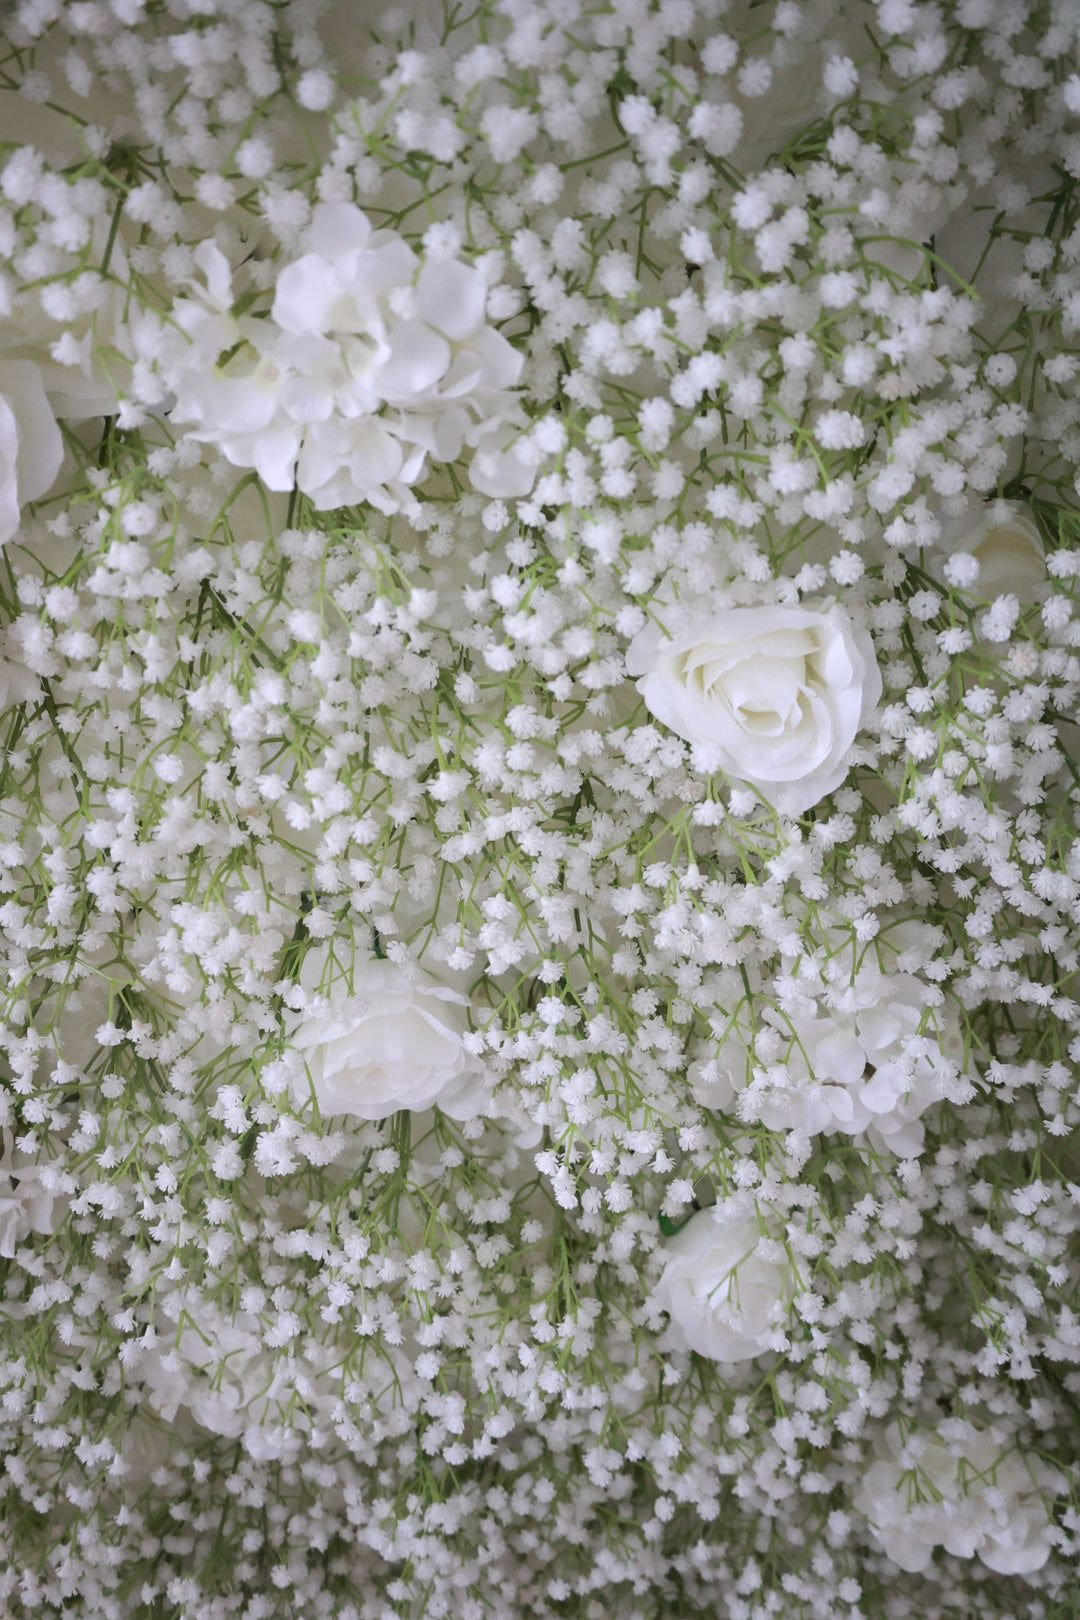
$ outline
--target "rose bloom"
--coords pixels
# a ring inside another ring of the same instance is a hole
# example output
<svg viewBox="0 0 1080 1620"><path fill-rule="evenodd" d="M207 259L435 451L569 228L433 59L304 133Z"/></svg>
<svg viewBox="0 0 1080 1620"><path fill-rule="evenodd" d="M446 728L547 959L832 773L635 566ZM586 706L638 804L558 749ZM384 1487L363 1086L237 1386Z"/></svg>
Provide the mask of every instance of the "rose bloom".
<svg viewBox="0 0 1080 1620"><path fill-rule="evenodd" d="M301 1020L292 1035L292 1046L304 1056L310 1084L321 1113L377 1120L401 1110L419 1111L435 1106L455 1119L469 1119L483 1110L487 1095L482 1064L465 1048L467 998L429 978L413 979L397 964L382 959L356 962L353 993L323 998Z"/></svg>
<svg viewBox="0 0 1080 1620"><path fill-rule="evenodd" d="M657 626L649 626L636 637L627 651L626 667L652 715L695 746L695 763L707 770L719 769L757 789L778 811L797 816L839 786L848 771L848 753L859 729L868 722L881 692L881 680L868 633L855 627L839 607L821 611L781 606L721 609L666 638Z"/></svg>
<svg viewBox="0 0 1080 1620"><path fill-rule="evenodd" d="M0 358L0 546L13 537L19 526L21 508L26 502L37 500L48 491L59 472L63 457L62 439L37 366L26 360Z"/></svg>
<svg viewBox="0 0 1080 1620"><path fill-rule="evenodd" d="M697 1212L664 1247L668 1262L652 1296L672 1317L667 1341L673 1349L689 1349L717 1361L747 1361L775 1346L799 1279L785 1250L776 1240L763 1233L756 1215L717 1219L713 1208Z"/></svg>
<svg viewBox="0 0 1080 1620"><path fill-rule="evenodd" d="M939 543L941 549L950 555L966 554L974 558L979 566L978 577L970 587L971 593L988 601L1005 594L1014 596L1022 603L1030 603L1046 580L1046 561L1039 531L1031 511L1020 503L1001 499L985 506L975 514L968 514L945 525Z"/></svg>
<svg viewBox="0 0 1080 1620"><path fill-rule="evenodd" d="M1000 1574L1029 1574L1043 1567L1050 1553L1048 1516L1030 1471L1015 1451L1006 1450L986 1432L976 1433L959 1445L949 1445L935 1432L904 1438L898 1425L891 1424L877 1443L881 1457L869 1470L853 1501L857 1509L864 1514L888 1557L906 1572L920 1573L927 1569L938 1544L955 1556L969 1558L976 1554L989 1568Z"/></svg>

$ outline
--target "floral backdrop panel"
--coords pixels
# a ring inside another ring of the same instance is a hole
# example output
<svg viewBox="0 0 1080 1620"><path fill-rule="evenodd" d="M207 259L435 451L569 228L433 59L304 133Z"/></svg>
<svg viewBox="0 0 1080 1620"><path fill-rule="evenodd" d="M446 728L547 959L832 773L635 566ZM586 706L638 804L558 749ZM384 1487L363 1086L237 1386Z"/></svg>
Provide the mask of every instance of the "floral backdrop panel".
<svg viewBox="0 0 1080 1620"><path fill-rule="evenodd" d="M32 1620L1077 1620L1080 1507L1080 4L1065 0L12 0L0 9L0 1616Z"/></svg>

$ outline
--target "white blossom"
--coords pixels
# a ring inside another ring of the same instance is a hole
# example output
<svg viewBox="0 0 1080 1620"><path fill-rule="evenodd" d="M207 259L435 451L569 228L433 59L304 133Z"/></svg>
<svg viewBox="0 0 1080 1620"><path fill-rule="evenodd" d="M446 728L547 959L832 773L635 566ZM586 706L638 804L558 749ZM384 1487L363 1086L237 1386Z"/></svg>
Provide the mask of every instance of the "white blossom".
<svg viewBox="0 0 1080 1620"><path fill-rule="evenodd" d="M711 1209L700 1210L664 1245L665 1269L653 1292L653 1299L670 1314L670 1342L674 1348L689 1349L715 1360L733 1362L751 1359L781 1344L789 1304L799 1284L798 1274L783 1246L756 1215L724 1217Z"/></svg>
<svg viewBox="0 0 1080 1620"><path fill-rule="evenodd" d="M46 396L39 369L29 360L0 358L0 545L8 541L17 533L22 508L27 502L39 499L49 491L60 469L63 457L63 446L60 432Z"/></svg>
<svg viewBox="0 0 1080 1620"><path fill-rule="evenodd" d="M958 585L971 589L983 599L991 600L1009 594L1024 603L1037 599L1037 593L1046 580L1046 563L1043 542L1031 511L1018 502L999 499L977 511L972 511L943 525L939 545L945 553L944 574ZM962 571L962 559L972 557L979 566L969 574Z"/></svg>
<svg viewBox="0 0 1080 1620"><path fill-rule="evenodd" d="M303 1101L309 1088L324 1115L346 1114L366 1119L379 1119L403 1109L422 1110L436 1105L452 1117L466 1119L483 1109L487 1095L482 1065L465 1045L468 999L426 975L411 976L396 963L372 959L357 961L353 975L353 994L335 993L316 1002L291 1030L290 1045L303 1056L307 1077L296 1080L297 1099Z"/></svg>
<svg viewBox="0 0 1080 1620"><path fill-rule="evenodd" d="M1041 1568L1050 1555L1049 1520L1035 1481L1022 1456L985 1431L975 1431L965 1440L948 1442L931 1431L905 1435L899 1424L889 1424L880 1440L880 1458L871 1465L855 1497L855 1506L865 1515L888 1556L906 1572L917 1573L927 1569L937 1546L960 1558L976 1556L998 1574L1029 1574Z"/></svg>
<svg viewBox="0 0 1080 1620"><path fill-rule="evenodd" d="M469 446L478 454L480 485L487 494L524 494L532 480L510 451L522 357L485 319L486 280L481 270L455 259L421 260L395 231L373 229L359 208L329 202L316 208L306 234L306 252L280 269L268 319L236 314L229 263L212 241L200 245L194 256L206 284L191 283L194 296L178 303L173 316L189 343L174 346L165 372L176 397L173 414L193 438L212 443L236 466L253 466L269 489L287 491L295 484L320 510L367 501L388 513L397 509L431 463L456 461Z"/></svg>
<svg viewBox="0 0 1080 1620"><path fill-rule="evenodd" d="M49 1235L56 1231L66 1212L67 1200L62 1193L56 1167L50 1166L47 1159L35 1158L17 1148L11 1131L5 1128L0 1136L4 1151L0 1159L0 1257L12 1259L17 1246L33 1234Z"/></svg>
<svg viewBox="0 0 1080 1620"><path fill-rule="evenodd" d="M693 1067L697 1095L707 1107L764 1123L775 1130L797 1130L809 1136L833 1132L869 1138L873 1145L906 1157L921 1152L925 1133L920 1119L930 1107L948 1097L970 1094L970 1084L961 1074L963 1055L956 1008L943 1004L940 991L921 982L914 974L897 970L894 956L878 962L868 953L856 967L844 951L833 961L828 989L818 1002L806 997L792 999L781 1009L766 1006L761 1022L779 1037L779 1050L770 1042L770 1061L752 1062L752 1031L739 1020L732 1025L712 1058L697 1060ZM891 936L896 944L919 934L918 925L904 925Z"/></svg>
<svg viewBox="0 0 1080 1620"><path fill-rule="evenodd" d="M720 769L758 789L776 808L795 816L837 788L848 772L849 752L859 728L868 722L882 687L869 637L835 607L822 612L800 608L764 607L719 610L667 637L657 625L648 625L627 649L627 668L652 714L695 746L705 769Z"/></svg>

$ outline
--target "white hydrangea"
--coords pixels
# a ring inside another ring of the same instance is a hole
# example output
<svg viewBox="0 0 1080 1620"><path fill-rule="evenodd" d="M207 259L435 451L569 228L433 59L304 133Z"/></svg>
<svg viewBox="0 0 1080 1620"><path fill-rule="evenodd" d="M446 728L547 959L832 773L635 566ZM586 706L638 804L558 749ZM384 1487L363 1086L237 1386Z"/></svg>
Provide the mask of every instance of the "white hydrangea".
<svg viewBox="0 0 1080 1620"><path fill-rule="evenodd" d="M67 1199L62 1192L61 1179L56 1169L16 1149L12 1132L5 1127L0 1133L0 1257L11 1260L18 1245L32 1234L48 1235L56 1231L67 1208Z"/></svg>
<svg viewBox="0 0 1080 1620"><path fill-rule="evenodd" d="M999 1574L1029 1574L1043 1567L1051 1551L1049 1518L1031 1471L1020 1455L985 1431L974 1431L961 1441L948 1441L941 1433L919 1432L906 1437L895 1422L878 1439L879 1458L870 1468L855 1496L855 1507L864 1514L886 1554L907 1573L925 1572L938 1545L956 1557L975 1557Z"/></svg>
<svg viewBox="0 0 1080 1620"><path fill-rule="evenodd" d="M218 1307L198 1300L170 1301L156 1344L144 1350L139 1367L151 1407L169 1424L186 1414L204 1430L229 1438L244 1440L245 1448L257 1461L281 1455L288 1439L281 1425L282 1414L289 1408L291 1427L305 1423L305 1409L314 1404L315 1385L307 1369L266 1342L264 1325L253 1311L243 1309L230 1319Z"/></svg>
<svg viewBox="0 0 1080 1620"><path fill-rule="evenodd" d="M228 1314L219 1304L184 1294L172 1294L163 1302L159 1330L153 1342L140 1348L137 1372L145 1387L148 1403L158 1418L182 1436L189 1437L193 1424L203 1431L242 1442L246 1454L258 1464L291 1459L304 1436L333 1423L346 1413L339 1355L329 1365L313 1360L310 1346L301 1349L288 1334L292 1324L288 1312L271 1311L257 1286L235 1314ZM421 1393L407 1356L394 1348L381 1349L372 1358L378 1369L368 1386L382 1393L366 1394L372 1409L391 1408L396 1401L413 1407Z"/></svg>
<svg viewBox="0 0 1080 1620"><path fill-rule="evenodd" d="M744 1120L757 1120L776 1130L868 1136L872 1144L907 1158L921 1152L925 1133L920 1117L935 1103L969 1089L960 1072L963 1050L955 1010L915 975L866 957L853 971L848 951L834 960L832 980L819 999L787 996L783 1011L768 1006L761 1017L767 1035L757 1043L769 1061L751 1062L752 1033L743 1020L733 1020L715 1054L691 1064L690 1080L699 1102L719 1112L736 1111Z"/></svg>
<svg viewBox="0 0 1080 1620"><path fill-rule="evenodd" d="M389 514L410 502L409 492L431 463L455 462L467 448L475 452L475 484L492 497L525 494L532 485L533 467L512 442L523 421L515 405L523 357L486 320L487 280L480 269L455 259L421 259L395 231L373 230L365 215L353 205L318 205L306 234L306 252L280 270L269 318L236 312L230 267L217 245L204 241L193 255L204 280L172 312L185 340L170 345L161 370L175 397L173 419L189 426L189 437L213 444L234 466L253 467L269 490L301 489L319 510L366 502Z"/></svg>

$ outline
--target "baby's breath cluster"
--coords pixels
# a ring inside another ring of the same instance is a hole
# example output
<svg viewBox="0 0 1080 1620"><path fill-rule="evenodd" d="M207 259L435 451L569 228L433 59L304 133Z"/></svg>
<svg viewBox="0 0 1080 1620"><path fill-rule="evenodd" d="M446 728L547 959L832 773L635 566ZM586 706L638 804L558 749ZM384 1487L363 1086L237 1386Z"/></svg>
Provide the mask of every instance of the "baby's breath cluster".
<svg viewBox="0 0 1080 1620"><path fill-rule="evenodd" d="M3 15L0 57L0 1611L15 1620L969 1620L1064 1620L1076 1612L1080 1519L1080 14L1071 0L374 0L20 0Z"/></svg>

